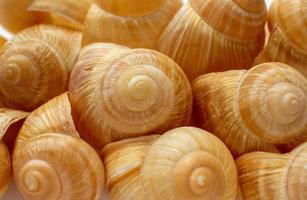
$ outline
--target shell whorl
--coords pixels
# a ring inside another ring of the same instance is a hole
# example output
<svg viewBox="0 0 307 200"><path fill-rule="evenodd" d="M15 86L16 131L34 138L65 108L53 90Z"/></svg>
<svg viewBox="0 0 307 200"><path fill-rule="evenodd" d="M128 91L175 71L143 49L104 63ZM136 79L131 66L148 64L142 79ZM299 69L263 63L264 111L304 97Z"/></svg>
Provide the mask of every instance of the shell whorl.
<svg viewBox="0 0 307 200"><path fill-rule="evenodd" d="M103 9L113 14L121 16L134 17L148 15L158 10L162 6L164 5L167 0L154 0L146 2L141 0L101 0L97 2Z"/></svg>
<svg viewBox="0 0 307 200"><path fill-rule="evenodd" d="M232 156L224 144L219 139L205 131L196 128L188 127L182 127L170 131L161 136L149 149L145 157L144 165L141 171L141 180L144 187L144 191L150 199L155 199L159 198L164 199L235 199L237 191L236 168Z"/></svg>
<svg viewBox="0 0 307 200"><path fill-rule="evenodd" d="M290 66L280 63L266 63L257 66L248 71L241 80L237 95L237 102L240 115L242 119L253 133L266 140L273 143L281 143L296 139L302 135L306 129L307 121L307 96L306 79L298 72Z"/></svg>
<svg viewBox="0 0 307 200"><path fill-rule="evenodd" d="M191 0L190 3L192 7L202 18L207 23L212 27L230 37L240 40L255 40L259 35L263 33L263 28L266 21L266 6L264 0L255 0L251 1L247 0L224 0L220 1L210 0L206 1L198 0Z"/></svg>
<svg viewBox="0 0 307 200"><path fill-rule="evenodd" d="M72 31L57 27L41 25L27 29L15 36L12 40L7 42L3 47L0 56L0 94L1 100L6 106L19 109L28 110L32 110L44 103L53 97L62 93L67 89L69 74L73 64L77 57L78 49L78 37L80 47L80 36ZM77 40L75 45L64 43L64 36ZM74 50L70 50L71 46L76 48Z"/></svg>
<svg viewBox="0 0 307 200"><path fill-rule="evenodd" d="M179 126L177 125L188 123L191 113L192 99L190 85L185 75L173 61L167 57L155 51L143 49L131 49L109 44L95 44L84 48L75 69L72 74L69 90L69 95L77 122L77 126L84 130L78 130L82 133L93 133L95 138L99 138L100 145L123 138L138 135L143 135L149 132L155 131L162 132L171 126ZM81 116L84 112L89 114ZM104 137L99 133L104 132ZM91 112L85 112L86 109Z"/></svg>
<svg viewBox="0 0 307 200"><path fill-rule="evenodd" d="M104 181L104 169L101 161L94 149L80 139L71 136L55 133L48 133L33 138L26 144L25 148L17 150L14 154L13 166L15 179L18 188L25 199L98 199L101 193Z"/></svg>
<svg viewBox="0 0 307 200"><path fill-rule="evenodd" d="M2 197L6 191L7 188L10 180L11 172L11 160L9 152L4 142L0 141L0 161L1 159L0 166L0 198L2 198Z"/></svg>
<svg viewBox="0 0 307 200"><path fill-rule="evenodd" d="M307 1L301 0L294 0L290 2L283 0L275 0L272 5L269 12L269 26L272 31L275 26L279 27L282 32L291 44L306 55L307 53L307 49L306 45L307 41Z"/></svg>

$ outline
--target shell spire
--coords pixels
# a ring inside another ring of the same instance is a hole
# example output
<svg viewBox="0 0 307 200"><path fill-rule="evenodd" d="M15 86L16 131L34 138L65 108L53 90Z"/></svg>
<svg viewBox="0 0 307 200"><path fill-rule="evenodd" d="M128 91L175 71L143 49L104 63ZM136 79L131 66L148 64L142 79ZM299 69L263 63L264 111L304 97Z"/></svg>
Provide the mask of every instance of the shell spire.
<svg viewBox="0 0 307 200"><path fill-rule="evenodd" d="M7 42L2 48L0 55L0 99L3 104L8 107L30 111L36 108L50 99L64 92L67 88L69 77L78 55L81 47L81 33L61 27L46 25L39 25L25 30L15 35L13 39Z"/></svg>
<svg viewBox="0 0 307 200"><path fill-rule="evenodd" d="M264 43L264 27L266 20L266 8L264 0L249 1L245 0L220 0L222 1L210 0L205 1L199 0L191 0L188 4L184 5L177 13L173 19L169 24L160 38L158 45L158 50L173 58L183 69L191 81L198 76L209 72L224 71L230 69L240 69L250 67L254 59L261 50Z"/></svg>
<svg viewBox="0 0 307 200"><path fill-rule="evenodd" d="M290 153L286 154L278 154L259 152L250 153L242 156L236 160L239 176L239 181L242 193L244 199L249 200L263 199L264 200L273 200L290 199L303 200L307 198L307 194L306 190L307 186L307 171L306 167L307 159L307 142L299 146Z"/></svg>
<svg viewBox="0 0 307 200"><path fill-rule="evenodd" d="M97 43L85 47L81 53L78 61L72 73L69 89L69 98L71 102L76 125L82 137L91 144L99 149L110 142L129 137L145 135L151 133L161 133L168 129L180 126L189 123L192 110L192 94L189 82L185 75L178 65L172 60L166 56L156 51L144 49L130 49L125 47L109 44Z"/></svg>
<svg viewBox="0 0 307 200"><path fill-rule="evenodd" d="M160 36L168 24L182 4L181 0L153 0L149 1L135 0L100 0L91 6L84 22L83 37L83 45L96 42L107 42L119 44L135 48L155 48L158 40Z"/></svg>
<svg viewBox="0 0 307 200"><path fill-rule="evenodd" d="M207 74L199 77L193 83L193 88L195 104L195 109L194 116L197 123L203 128L215 133L228 147L235 156L254 151L265 151L276 152L277 150L274 144L280 144L296 140L302 137L306 137L307 115L306 104L307 106L307 87L306 78L290 66L280 63L266 63L255 67L247 71L241 70Z"/></svg>

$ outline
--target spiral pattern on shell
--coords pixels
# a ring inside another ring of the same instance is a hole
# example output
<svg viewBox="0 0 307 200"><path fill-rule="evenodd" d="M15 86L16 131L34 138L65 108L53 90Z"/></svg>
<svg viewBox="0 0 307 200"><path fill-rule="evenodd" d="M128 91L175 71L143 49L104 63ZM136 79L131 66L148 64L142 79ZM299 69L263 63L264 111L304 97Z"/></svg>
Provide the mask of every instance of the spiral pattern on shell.
<svg viewBox="0 0 307 200"><path fill-rule="evenodd" d="M144 165L141 171L141 181L144 187L144 192L149 199L189 199L234 199L237 194L237 174L235 164L230 152L224 144L219 139L205 131L196 128L188 127L183 127L168 131L159 138L149 149L145 157Z"/></svg>
<svg viewBox="0 0 307 200"><path fill-rule="evenodd" d="M7 188L10 180L11 172L11 160L10 155L6 146L4 142L0 141L0 161L1 159L0 166L0 198L2 198L2 197L6 191Z"/></svg>
<svg viewBox="0 0 307 200"><path fill-rule="evenodd" d="M280 63L266 63L257 66L248 71L241 80L240 83L237 95L237 103L238 111L243 121L252 132L267 141L274 143L280 143L287 142L303 135L307 127L307 80L298 72L290 66Z"/></svg>
<svg viewBox="0 0 307 200"><path fill-rule="evenodd" d="M14 154L13 167L15 180L18 188L25 199L47 199L45 200L61 199L65 200L69 199L73 200L78 199L98 199L101 193L104 181L104 169L99 157L91 147L80 139L71 136L55 133L48 133L33 138L28 142L24 148L17 150Z"/></svg>
<svg viewBox="0 0 307 200"><path fill-rule="evenodd" d="M167 129L188 123L191 115L192 100L191 89L187 78L177 65L170 59L162 54L151 50L139 49L131 49L109 44L94 44L84 48L79 58L79 60L72 74L69 90L69 97L72 103L75 120L81 134L87 133L85 137L94 137L95 139L88 138L91 144L96 139L96 145L102 145L118 139L139 135L143 135L153 131L158 132L162 132ZM88 133L93 134L92 136L88 136Z"/></svg>
<svg viewBox="0 0 307 200"><path fill-rule="evenodd" d="M42 25L27 29L15 36L12 40L7 42L3 47L0 56L0 99L6 106L18 109L28 110L32 110L54 97L64 92L67 87L70 71L77 57L80 47L80 34L64 28ZM75 44L68 44L66 36L70 39L76 40Z"/></svg>

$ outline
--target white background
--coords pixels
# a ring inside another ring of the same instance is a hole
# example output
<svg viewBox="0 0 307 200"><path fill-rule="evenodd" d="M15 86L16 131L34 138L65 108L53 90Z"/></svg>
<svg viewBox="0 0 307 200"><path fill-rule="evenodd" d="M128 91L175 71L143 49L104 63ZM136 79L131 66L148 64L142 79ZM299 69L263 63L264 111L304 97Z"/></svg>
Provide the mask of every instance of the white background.
<svg viewBox="0 0 307 200"><path fill-rule="evenodd" d="M13 182L12 182L10 186L8 191L3 199L4 200L22 200L22 199L17 190ZM7 32L0 26L0 35L4 36L5 38L9 38L11 37L9 33ZM271 0L266 0L266 2L269 6L272 1L273 0ZM105 199L107 198L103 198L101 199ZM185 1L187 0L182 0Z"/></svg>

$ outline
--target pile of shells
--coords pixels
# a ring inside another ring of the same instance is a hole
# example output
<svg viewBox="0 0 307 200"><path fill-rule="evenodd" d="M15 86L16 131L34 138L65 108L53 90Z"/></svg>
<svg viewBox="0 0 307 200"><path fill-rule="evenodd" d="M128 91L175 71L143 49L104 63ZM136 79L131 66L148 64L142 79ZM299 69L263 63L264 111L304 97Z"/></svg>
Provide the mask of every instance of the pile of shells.
<svg viewBox="0 0 307 200"><path fill-rule="evenodd" d="M274 0L268 11L264 0L191 0L186 3L176 0L0 0L0 24L14 35L9 41L0 40L0 199L4 194L12 176L19 191L25 200L99 200L105 192L115 200L307 200L307 0Z"/></svg>

